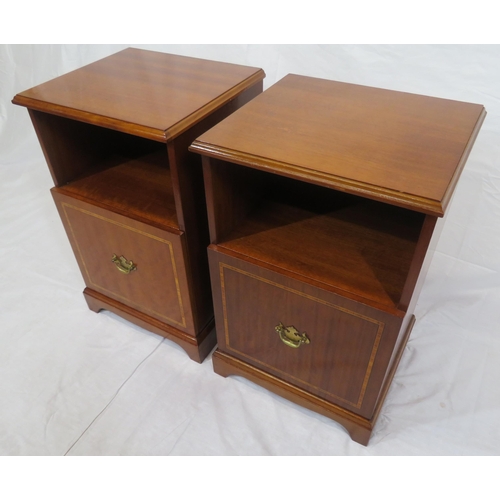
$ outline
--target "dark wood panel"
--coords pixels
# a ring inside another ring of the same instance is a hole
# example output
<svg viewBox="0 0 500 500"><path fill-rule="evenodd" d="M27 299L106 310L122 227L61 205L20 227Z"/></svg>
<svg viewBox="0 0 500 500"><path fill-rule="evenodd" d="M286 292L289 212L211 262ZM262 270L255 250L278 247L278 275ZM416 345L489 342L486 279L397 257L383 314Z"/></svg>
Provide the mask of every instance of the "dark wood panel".
<svg viewBox="0 0 500 500"><path fill-rule="evenodd" d="M368 418L373 414L386 372L403 319L369 307L248 263L243 259L235 259L224 254L222 248L217 251L210 247L209 253L219 349L333 403L355 411ZM274 328L281 322L307 334L311 342L295 349L283 344Z"/></svg>
<svg viewBox="0 0 500 500"><path fill-rule="evenodd" d="M371 418L360 417L357 413L345 409L281 379L267 372L217 349L214 353L212 358L215 372L222 376L238 375L246 378L257 384L262 386L284 398L334 420L339 423L349 432L351 439L367 447L373 429L383 406L384 401L414 323L414 316L403 334L403 340L391 365L389 374L381 390L377 405Z"/></svg>
<svg viewBox="0 0 500 500"><path fill-rule="evenodd" d="M124 158L133 159L160 151L165 152L165 145L131 135L50 114L29 109L29 113L54 181L55 186L62 186L83 176L102 171L106 169L123 163ZM168 165L165 154L164 165Z"/></svg>
<svg viewBox="0 0 500 500"><path fill-rule="evenodd" d="M203 157L203 170L207 201L208 216L210 231L210 239L212 243L218 243L225 240L232 231L237 230L244 221L246 216L258 205L261 199L270 189L268 178L265 173L242 167L236 167L225 162L207 157Z"/></svg>
<svg viewBox="0 0 500 500"><path fill-rule="evenodd" d="M232 113L252 99L262 91L262 81L259 81L228 102L209 116L167 144L176 210L180 228L185 232L185 260L188 264L186 268L195 324L200 329L206 322L213 317L213 309L207 255L207 247L209 243L209 233L201 159L199 155L189 152L188 147L197 136Z"/></svg>
<svg viewBox="0 0 500 500"><path fill-rule="evenodd" d="M429 249L430 243L433 236L437 220L436 216L426 215L422 227L412 260L411 265L407 273L406 281L400 297L398 308L404 311L408 310L421 272L427 272L423 267L425 258Z"/></svg>
<svg viewBox="0 0 500 500"><path fill-rule="evenodd" d="M221 282L226 334L225 352L232 351L264 367L281 378L292 382L328 399L338 400L342 404L359 408L363 400L367 381L371 373L371 359L375 356L383 329L382 324L348 310L342 309L311 296L305 296L277 284L244 274L232 268L222 266L221 271ZM295 328L310 339L310 343L293 348L283 343L276 329L280 324Z"/></svg>
<svg viewBox="0 0 500 500"><path fill-rule="evenodd" d="M95 290L184 331L195 334L186 281L182 245L182 235L176 235L163 231L152 232L148 226L131 225L129 219L121 218L112 213L62 195L53 189L53 195L87 286ZM112 260L113 255L122 256L136 265L137 269L127 274L120 271Z"/></svg>

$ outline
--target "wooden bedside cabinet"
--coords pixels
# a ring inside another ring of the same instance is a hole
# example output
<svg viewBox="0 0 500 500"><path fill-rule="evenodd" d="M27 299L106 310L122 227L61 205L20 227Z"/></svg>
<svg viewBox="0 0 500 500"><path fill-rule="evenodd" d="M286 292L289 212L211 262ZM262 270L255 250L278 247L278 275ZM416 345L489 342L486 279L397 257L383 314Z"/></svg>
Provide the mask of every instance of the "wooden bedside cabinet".
<svg viewBox="0 0 500 500"><path fill-rule="evenodd" d="M214 370L221 375L239 374L297 403L332 418L344 426L356 442L367 444L415 319L412 313L428 262L424 263L438 218L443 216L486 113L482 105L478 105L293 75L289 75L197 139L189 149L202 154L211 241L209 255L218 344L213 357Z"/></svg>
<svg viewBox="0 0 500 500"><path fill-rule="evenodd" d="M13 102L28 109L55 184L52 193L86 284L84 294L90 308L95 311L107 309L182 346L192 359L201 362L215 345L215 339L206 247L209 240L200 156L188 152L188 146L198 136L260 93L265 74L261 69L135 49L127 49L16 95Z"/></svg>

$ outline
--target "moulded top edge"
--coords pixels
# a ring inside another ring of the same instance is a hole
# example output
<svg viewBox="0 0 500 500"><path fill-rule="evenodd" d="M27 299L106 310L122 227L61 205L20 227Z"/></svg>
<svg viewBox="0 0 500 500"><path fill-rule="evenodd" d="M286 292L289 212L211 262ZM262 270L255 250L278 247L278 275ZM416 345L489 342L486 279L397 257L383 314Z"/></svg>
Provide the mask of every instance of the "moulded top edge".
<svg viewBox="0 0 500 500"><path fill-rule="evenodd" d="M307 77L288 75L224 120L198 138L193 150L237 163L294 177L438 216L443 215L485 116L483 105L455 101Z"/></svg>
<svg viewBox="0 0 500 500"><path fill-rule="evenodd" d="M48 103L17 94L12 101L13 104L22 106L34 111L38 111L98 126L111 129L152 140L159 142L167 142L164 129L157 129L104 116L58 105Z"/></svg>
<svg viewBox="0 0 500 500"><path fill-rule="evenodd" d="M298 166L261 158L208 144L196 139L189 148L192 152L244 166L269 172L275 174L282 175L337 190L423 213L439 217L444 216L445 208L441 202L389 189L344 178Z"/></svg>
<svg viewBox="0 0 500 500"><path fill-rule="evenodd" d="M124 131L165 142L182 133L250 87L264 79L265 75L263 69L232 64L135 49L126 49L19 93L12 102L29 108Z"/></svg>

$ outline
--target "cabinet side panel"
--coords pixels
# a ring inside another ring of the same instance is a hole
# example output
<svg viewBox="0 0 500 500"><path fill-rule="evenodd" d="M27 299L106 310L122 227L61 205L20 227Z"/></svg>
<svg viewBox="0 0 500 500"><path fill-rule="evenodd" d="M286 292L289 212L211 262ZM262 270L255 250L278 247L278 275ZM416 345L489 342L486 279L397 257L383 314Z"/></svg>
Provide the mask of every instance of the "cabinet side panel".
<svg viewBox="0 0 500 500"><path fill-rule="evenodd" d="M208 243L208 226L206 214L206 207L200 158L187 151L189 139L185 134L168 144L168 150L176 208L180 228L185 231L186 243L184 250L184 259L189 287L190 300L193 305L193 316L196 330L200 331L212 319L213 315L206 250Z"/></svg>
<svg viewBox="0 0 500 500"><path fill-rule="evenodd" d="M272 180L270 176L260 171L228 163L224 161L203 156L203 170L205 182L211 243L219 243L237 227L254 208L258 205L260 201L272 187Z"/></svg>
<svg viewBox="0 0 500 500"><path fill-rule="evenodd" d="M206 250L209 243L209 235L201 159L198 154L190 152L188 148L195 138L232 113L262 91L262 80L228 102L209 116L167 144L177 216L181 230L185 231L186 242L185 251L185 260L196 331L201 331L213 317L213 309L207 255Z"/></svg>
<svg viewBox="0 0 500 500"><path fill-rule="evenodd" d="M408 310L413 294L418 294L419 290L415 288L420 274L423 270L425 276L426 270L423 265L427 254L437 221L437 217L429 215L426 215L423 223L407 277L400 300L398 307L404 311Z"/></svg>
<svg viewBox="0 0 500 500"><path fill-rule="evenodd" d="M82 175L108 168L114 164L121 157L132 157L148 153L161 147L158 143L108 129L39 111L28 110L55 185L62 186Z"/></svg>

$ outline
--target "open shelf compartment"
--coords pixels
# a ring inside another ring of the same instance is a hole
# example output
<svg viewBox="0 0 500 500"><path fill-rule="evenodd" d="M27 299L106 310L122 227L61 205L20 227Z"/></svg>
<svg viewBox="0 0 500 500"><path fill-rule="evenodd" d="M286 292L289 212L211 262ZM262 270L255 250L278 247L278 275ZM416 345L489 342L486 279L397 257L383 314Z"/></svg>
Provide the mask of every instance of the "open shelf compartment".
<svg viewBox="0 0 500 500"><path fill-rule="evenodd" d="M239 215L219 233L215 242L218 247L286 271L301 279L313 280L319 286L364 299L372 304L379 304L386 309L397 309L402 295L425 218L423 214L304 182L238 166L218 163L211 173L211 186L222 180L226 188L231 185L235 213ZM238 174L218 178L226 168L245 170L240 177L246 177L242 183L237 182ZM260 194L250 199L250 191Z"/></svg>
<svg viewBox="0 0 500 500"><path fill-rule="evenodd" d="M166 144L148 139L46 113L30 111L38 134L43 137L44 151L56 185L56 191L163 229L179 229Z"/></svg>

